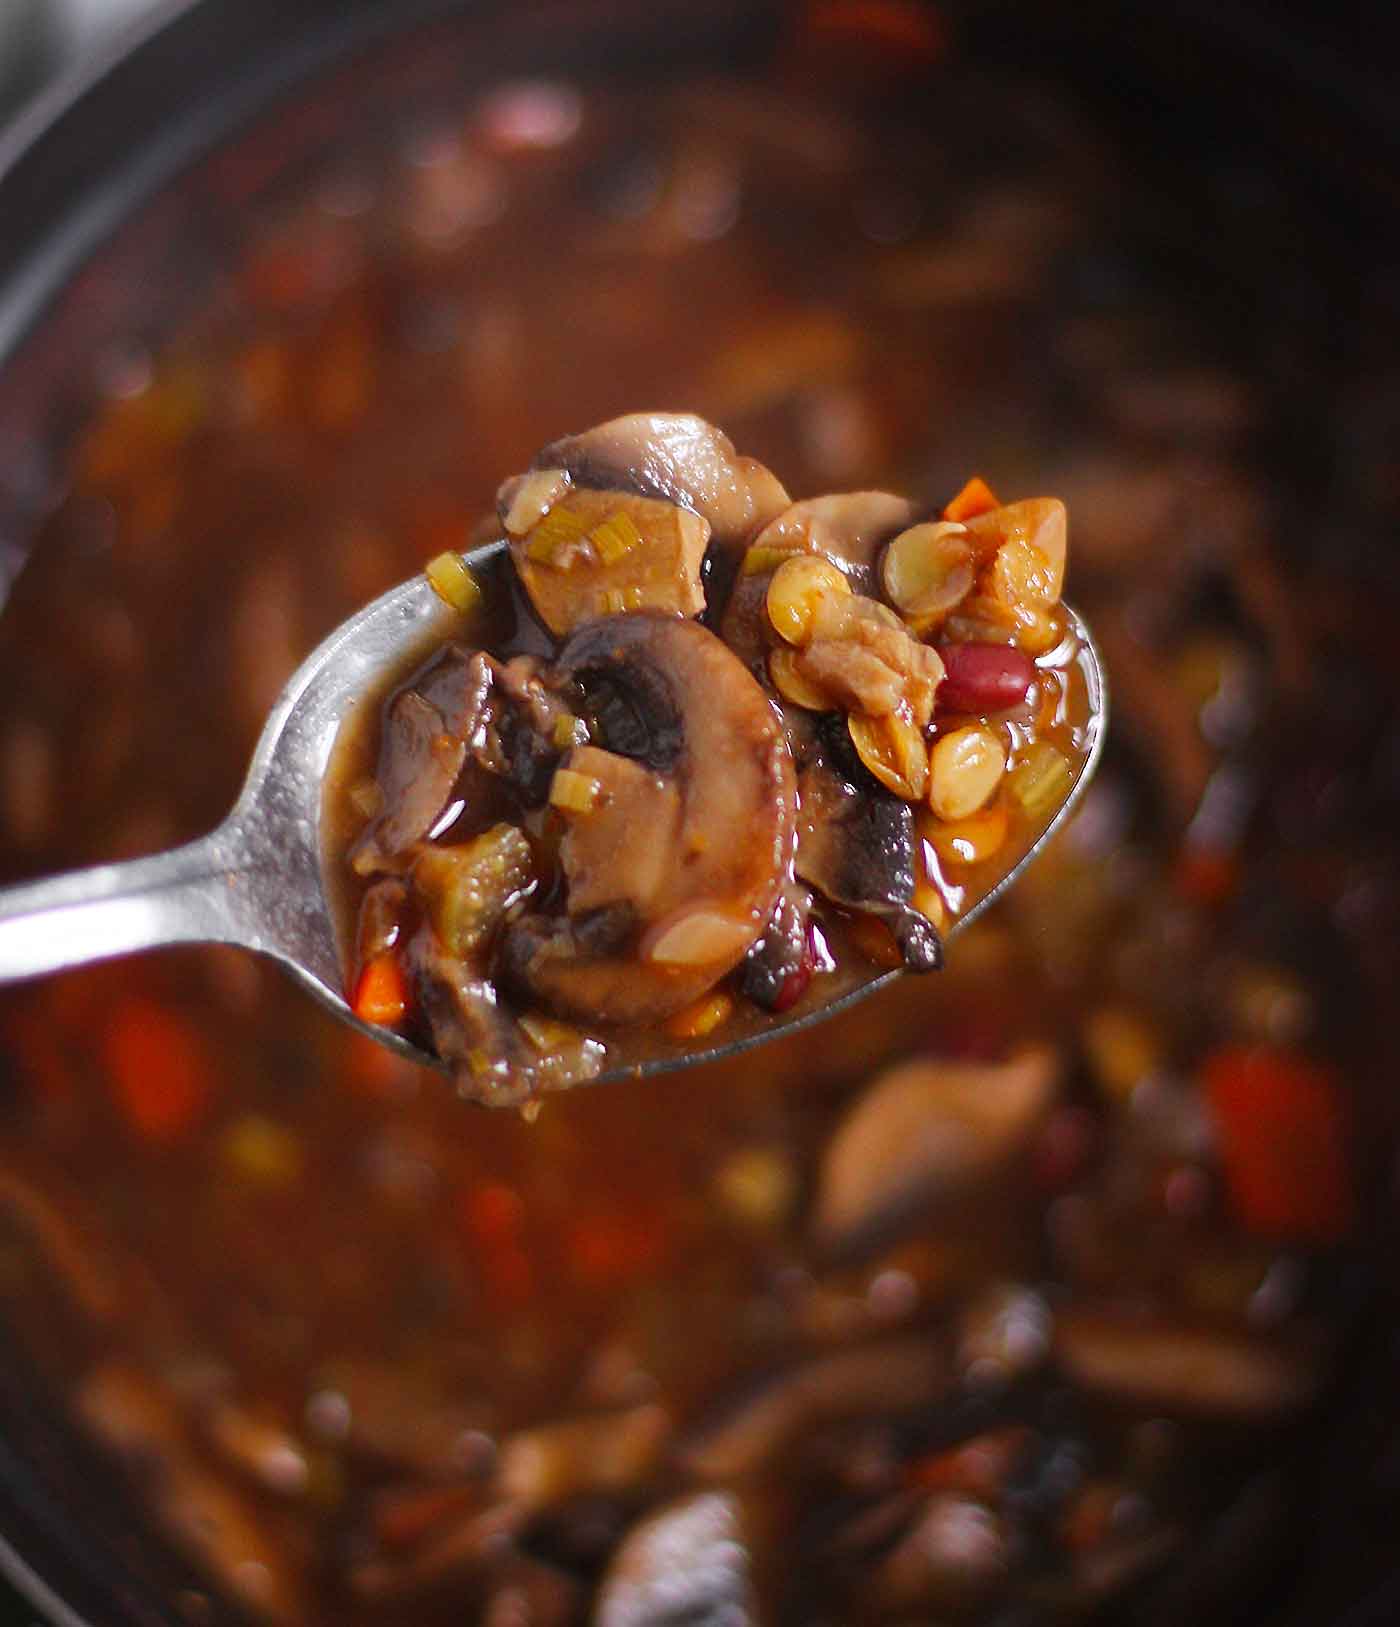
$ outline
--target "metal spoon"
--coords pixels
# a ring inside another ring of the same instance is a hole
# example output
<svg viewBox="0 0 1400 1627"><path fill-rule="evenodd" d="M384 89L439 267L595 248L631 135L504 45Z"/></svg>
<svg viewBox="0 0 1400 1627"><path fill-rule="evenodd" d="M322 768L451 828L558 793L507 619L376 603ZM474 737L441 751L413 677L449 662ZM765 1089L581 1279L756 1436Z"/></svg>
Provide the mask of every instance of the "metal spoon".
<svg viewBox="0 0 1400 1627"><path fill-rule="evenodd" d="M123 863L99 866L0 890L0 985L126 954L179 943L229 943L259 952L279 962L336 1017L416 1062L440 1068L439 1059L387 1030L356 1019L342 994L343 972L326 886L321 828L323 782L339 728L376 681L460 628L460 620L421 576L395 587L342 624L300 666L273 707L253 757L242 792L228 818L210 835L170 851ZM727 1057L771 1038L804 1028L891 982L900 972L871 968L868 980L841 989L831 1002L766 1019L757 1030L706 1047L639 1060L603 1073L596 1082L669 1071ZM1093 721L1088 754L1069 793L1042 835L1002 879L952 924L948 937L962 930L1010 888L1072 812L1098 765L1107 723L1107 694L1100 658L1085 624L1071 612L1083 649L1081 660ZM506 545L492 542L465 557L477 577L505 565Z"/></svg>

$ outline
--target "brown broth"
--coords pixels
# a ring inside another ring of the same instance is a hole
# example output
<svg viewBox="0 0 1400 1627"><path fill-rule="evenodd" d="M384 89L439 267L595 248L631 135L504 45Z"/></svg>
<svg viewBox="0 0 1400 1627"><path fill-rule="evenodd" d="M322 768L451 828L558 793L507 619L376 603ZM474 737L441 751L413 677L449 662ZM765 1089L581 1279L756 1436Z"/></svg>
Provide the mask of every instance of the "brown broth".
<svg viewBox="0 0 1400 1627"><path fill-rule="evenodd" d="M1008 1420L1029 1432L1012 1496L990 1508L1025 1538L1002 1603L1039 1623L1080 1618L1083 1556L1101 1554L1083 1488L1108 1488L1188 1565L1192 1543L1280 1457L1296 1414L1248 1419L1116 1392L1037 1361L1017 1385L982 1384L958 1351L974 1307L1000 1283L1020 1283L1053 1316L1127 1303L1153 1326L1214 1330L1320 1375L1353 1310L1334 1265L1357 1220L1357 1165L1334 1208L1273 1230L1236 1203L1205 1080L1206 1063L1244 1045L1322 1068L1339 1122L1362 1116L1352 956L1297 925L1361 848L1350 828L1299 847L1204 798L1249 780L1283 803L1319 653L1271 611L1262 478L1228 425L1201 443L1200 389L1270 412L1264 380L1200 323L1196 285L1104 306L1103 288L1133 195L1075 130L1005 98L1002 147L985 142L986 87L949 85L937 143L890 110L877 141L858 115L727 83L585 95L578 135L557 150L509 155L484 150L460 111L439 148L377 154L364 209L347 210L324 175L256 227L221 299L95 405L70 481L0 619L5 867L14 876L150 850L211 826L231 799L270 699L314 639L443 547L464 547L498 480L551 434L643 404L694 406L803 491L881 483L938 501L976 467L1004 491L1061 490L1070 503L1074 586L1119 682L1122 738L1080 821L996 912L958 939L944 975L900 981L864 1008L725 1066L549 1101L537 1122L466 1111L444 1084L333 1023L265 966L222 950L178 951L4 992L0 1023L14 1086L0 1143L0 1293L9 1317L65 1402L115 1362L137 1371L178 1415L190 1458L262 1533L303 1624L484 1621L494 1562L471 1566L421 1603L356 1592L367 1527L386 1492L470 1481L469 1464L382 1439L405 1414L476 1448L564 1417L657 1401L683 1434L776 1367L896 1331L946 1342L959 1384L948 1404L810 1434L764 1481L784 1625L872 1614L880 1554L842 1523L934 1471L940 1449ZM833 1259L809 1220L825 1148L881 1066L896 1058L1001 1059L1031 1041L1063 1059L1053 1102L1013 1159L872 1252ZM504 1548L560 1564L587 1615L590 1585L635 1511L691 1484L673 1458L643 1484L551 1510ZM210 1421L221 1402L273 1429L307 1471L292 1494L262 1485ZM1228 515L1231 608L1201 617ZM1265 1568L1282 1552L1265 1535L1248 1545Z"/></svg>

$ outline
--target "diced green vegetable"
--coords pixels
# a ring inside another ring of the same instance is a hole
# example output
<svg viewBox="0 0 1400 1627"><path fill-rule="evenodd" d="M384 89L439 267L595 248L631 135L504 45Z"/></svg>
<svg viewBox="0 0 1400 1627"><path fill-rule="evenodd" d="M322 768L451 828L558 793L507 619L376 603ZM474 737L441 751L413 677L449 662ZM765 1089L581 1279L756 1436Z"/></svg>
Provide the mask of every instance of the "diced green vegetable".
<svg viewBox="0 0 1400 1627"><path fill-rule="evenodd" d="M460 554L453 551L446 551L432 558L425 568L425 575L436 593L451 607L465 614L474 610L481 601L481 588Z"/></svg>
<svg viewBox="0 0 1400 1627"><path fill-rule="evenodd" d="M509 907L533 885L536 878L529 840L518 827L502 823L461 845L425 848L414 865L413 878L439 939L450 953L465 958L485 944Z"/></svg>
<svg viewBox="0 0 1400 1627"><path fill-rule="evenodd" d="M1040 817L1047 813L1068 794L1072 781L1069 764L1055 746L1045 741L1037 741L1027 747L1007 775L1007 793L1029 817Z"/></svg>
<svg viewBox="0 0 1400 1627"><path fill-rule="evenodd" d="M565 549L581 540L585 534L586 522L575 511L563 506L555 506L549 510L531 532L525 550L528 559L537 563L554 564L558 562Z"/></svg>
<svg viewBox="0 0 1400 1627"><path fill-rule="evenodd" d="M606 566L614 564L640 545L643 539L630 515L621 509L611 515L591 532L589 538L599 557Z"/></svg>
<svg viewBox="0 0 1400 1627"><path fill-rule="evenodd" d="M583 720L570 714L563 714L556 719L552 732L552 739L555 746L564 749L579 745L586 744L589 738L587 726Z"/></svg>

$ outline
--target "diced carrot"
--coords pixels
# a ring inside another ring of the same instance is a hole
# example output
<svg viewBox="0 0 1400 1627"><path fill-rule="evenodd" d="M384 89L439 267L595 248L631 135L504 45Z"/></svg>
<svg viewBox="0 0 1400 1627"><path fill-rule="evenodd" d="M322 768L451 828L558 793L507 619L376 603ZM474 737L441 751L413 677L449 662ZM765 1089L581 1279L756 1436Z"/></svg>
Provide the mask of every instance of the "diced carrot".
<svg viewBox="0 0 1400 1627"><path fill-rule="evenodd" d="M668 1035L680 1039L692 1039L706 1036L732 1015L734 1010L734 1001L725 991L713 991L674 1014L667 1022L666 1027Z"/></svg>
<svg viewBox="0 0 1400 1627"><path fill-rule="evenodd" d="M884 921L874 915L859 915L850 925L850 937L853 944L866 958L885 969L896 969L904 965L903 955L889 928Z"/></svg>
<svg viewBox="0 0 1400 1627"><path fill-rule="evenodd" d="M582 1283L596 1287L638 1279L654 1272L664 1259L668 1249L665 1226L661 1216L653 1211L610 1212L597 1210L574 1227L569 1234L569 1249L575 1274Z"/></svg>
<svg viewBox="0 0 1400 1627"><path fill-rule="evenodd" d="M368 1023L392 1027L404 1021L410 1010L410 991L407 975L397 955L392 952L382 952L371 957L360 970L351 1004L356 1016Z"/></svg>
<svg viewBox="0 0 1400 1627"><path fill-rule="evenodd" d="M1203 847L1187 847L1181 853L1176 866L1174 880L1177 892L1189 902L1208 909L1217 908L1226 903L1236 890L1239 880L1239 865L1232 854Z"/></svg>
<svg viewBox="0 0 1400 1627"><path fill-rule="evenodd" d="M1247 1229L1264 1235L1317 1243L1336 1242L1346 1235L1357 1218L1350 1157L1350 1125L1346 1099L1332 1070L1296 1054L1264 1047L1233 1046L1219 1050L1207 1059L1203 1071L1207 1095L1217 1122L1227 1190L1236 1213Z"/></svg>
<svg viewBox="0 0 1400 1627"><path fill-rule="evenodd" d="M487 1182L473 1187L462 1196L461 1205L463 1219L473 1238L482 1243L517 1239L525 1216L525 1206L518 1193L511 1187L500 1182Z"/></svg>
<svg viewBox="0 0 1400 1627"><path fill-rule="evenodd" d="M1018 1457L1030 1439L1031 1431L1024 1425L1012 1425L975 1437L955 1447L913 1460L905 1470L906 1485L920 1491L953 1491L984 1498L995 1497L1000 1493Z"/></svg>
<svg viewBox="0 0 1400 1627"><path fill-rule="evenodd" d="M944 508L943 519L960 523L1001 506L999 500L981 476L972 476L959 492Z"/></svg>
<svg viewBox="0 0 1400 1627"><path fill-rule="evenodd" d="M526 1207L518 1192L505 1183L492 1181L473 1185L458 1195L457 1211L472 1264L480 1272L487 1291L499 1305L520 1305L532 1296L535 1289L535 1272L524 1234Z"/></svg>
<svg viewBox="0 0 1400 1627"><path fill-rule="evenodd" d="M130 1125L151 1143L171 1144L189 1132L206 1111L212 1094L212 1076L205 1048L192 1026L156 1000L132 997L123 1004L106 1030L103 1053L112 1092Z"/></svg>

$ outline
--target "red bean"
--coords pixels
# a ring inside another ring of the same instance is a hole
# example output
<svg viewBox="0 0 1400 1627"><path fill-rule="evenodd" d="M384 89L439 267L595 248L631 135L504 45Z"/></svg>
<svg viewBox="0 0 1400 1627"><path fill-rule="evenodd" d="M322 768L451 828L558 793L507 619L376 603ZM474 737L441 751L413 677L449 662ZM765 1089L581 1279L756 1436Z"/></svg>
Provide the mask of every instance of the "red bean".
<svg viewBox="0 0 1400 1627"><path fill-rule="evenodd" d="M772 1008L776 1012L786 1011L798 1001L806 991L816 970L816 948L814 940L812 923L808 920L804 937L803 954L798 964L784 979Z"/></svg>
<svg viewBox="0 0 1400 1627"><path fill-rule="evenodd" d="M1005 710L1023 703L1036 677L1036 668L1030 657L1018 649L991 643L961 643L940 645L939 653L944 663L946 675L937 692L937 708L939 712L985 714Z"/></svg>

